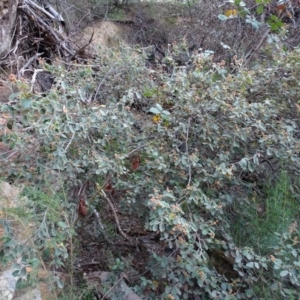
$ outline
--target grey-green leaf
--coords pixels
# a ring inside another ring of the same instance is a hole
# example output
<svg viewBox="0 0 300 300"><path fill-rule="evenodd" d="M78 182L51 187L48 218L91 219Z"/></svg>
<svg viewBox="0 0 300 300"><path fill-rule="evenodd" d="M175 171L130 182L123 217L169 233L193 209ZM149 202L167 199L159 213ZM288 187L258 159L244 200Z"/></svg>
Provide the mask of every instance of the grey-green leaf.
<svg viewBox="0 0 300 300"><path fill-rule="evenodd" d="M156 106L159 110L160 111L164 110L163 109L161 105L157 103L156 102Z"/></svg>
<svg viewBox="0 0 300 300"><path fill-rule="evenodd" d="M284 277L290 273L286 270L284 270L280 272L280 276L283 277Z"/></svg>
<svg viewBox="0 0 300 300"><path fill-rule="evenodd" d="M156 114L156 115L161 113L161 111L154 107L151 107L149 111L150 112L154 114Z"/></svg>
<svg viewBox="0 0 300 300"><path fill-rule="evenodd" d="M226 21L228 18L224 15L223 14L219 14L218 17L221 21Z"/></svg>

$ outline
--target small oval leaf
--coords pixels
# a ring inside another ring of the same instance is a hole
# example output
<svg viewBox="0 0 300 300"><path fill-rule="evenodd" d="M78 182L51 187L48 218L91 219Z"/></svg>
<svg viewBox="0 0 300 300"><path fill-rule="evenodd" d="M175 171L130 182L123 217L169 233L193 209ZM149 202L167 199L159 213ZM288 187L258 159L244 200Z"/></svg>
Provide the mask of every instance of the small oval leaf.
<svg viewBox="0 0 300 300"><path fill-rule="evenodd" d="M221 21L226 21L228 18L224 15L223 14L219 14L218 17Z"/></svg>
<svg viewBox="0 0 300 300"><path fill-rule="evenodd" d="M284 277L290 273L286 270L284 270L280 272L280 276L283 277Z"/></svg>
<svg viewBox="0 0 300 300"><path fill-rule="evenodd" d="M161 111L154 107L151 107L149 111L150 112L154 114L160 114L161 112Z"/></svg>

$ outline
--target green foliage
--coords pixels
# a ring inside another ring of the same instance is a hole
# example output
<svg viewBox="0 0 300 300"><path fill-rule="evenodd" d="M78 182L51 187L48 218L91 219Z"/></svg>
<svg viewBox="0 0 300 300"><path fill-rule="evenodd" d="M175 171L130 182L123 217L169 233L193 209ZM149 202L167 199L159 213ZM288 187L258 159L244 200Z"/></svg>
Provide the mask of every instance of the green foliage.
<svg viewBox="0 0 300 300"><path fill-rule="evenodd" d="M265 23L257 20L257 16L258 17L263 14L264 11L267 10L270 4L271 0L255 0L255 4L256 9L255 12L250 8L254 3L246 4L244 1L236 0L227 2L230 3L235 7L238 16L245 19L245 22L249 24L256 30L266 24L270 27L270 31L278 33L283 29L285 25L282 20L282 16L276 15L274 10L267 18ZM225 14L219 14L218 18L223 21L230 19Z"/></svg>
<svg viewBox="0 0 300 300"><path fill-rule="evenodd" d="M259 196L254 197L249 203L245 203L242 209L245 211L244 216L245 219L240 218L233 221L231 227L236 228L236 232L242 235L234 237L236 243L240 246L253 247L258 254L265 255L269 253L270 249L278 245L281 233L287 231L292 222L297 220L297 217L299 213L298 202L292 195L290 190L291 182L287 177L287 173L282 172L276 183L268 186L265 192L265 197ZM241 232L240 228L244 228L244 232ZM245 213L248 208L249 212ZM255 231L255 235L251 234Z"/></svg>
<svg viewBox="0 0 300 300"><path fill-rule="evenodd" d="M235 209L243 211L238 214L240 218L235 218L230 222L234 241L241 247L252 247L256 252L263 256L269 257L274 264L269 266L270 269L274 268L274 273L270 275L267 271L258 271L258 277L263 279L252 285L258 299L280 298L289 296L289 299L296 299L297 292L293 289L288 288L283 290L280 283L281 279L290 274L294 284L298 285L298 280L297 276L298 272L297 262L298 256L298 242L299 234L297 228L297 224L299 213L299 205L297 200L292 196L293 194L290 189L291 183L285 172L282 172L275 184L269 185L268 184L265 197L257 196L241 207L237 204ZM283 265L286 266L293 270L285 270ZM272 282L271 289L268 283ZM295 270L292 265L296 266Z"/></svg>
<svg viewBox="0 0 300 300"><path fill-rule="evenodd" d="M14 262L12 266L15 270L13 275L19 277L17 287L21 288L36 283L37 273L39 269L46 269L46 264L50 264L56 268L63 266L68 258L70 252L72 258L73 252L72 240L75 234L73 221L75 208L73 204L67 201L64 194L51 192L44 193L37 185L34 189L30 187L24 188L22 197L19 201L18 207L3 209L2 213L7 217L0 220L5 230L5 234L2 238L1 260L3 264ZM62 288L63 284L59 277L54 276L49 279L49 285L54 291L54 287Z"/></svg>
<svg viewBox="0 0 300 300"><path fill-rule="evenodd" d="M45 66L56 78L55 86L44 96L31 95L25 87L20 91L17 101L2 106L2 110L11 114L14 134L7 139L20 154L17 162L6 161L9 167L3 173L9 178L25 182L30 192L26 194L35 210L32 217L36 218L38 250L55 249L46 260L58 265L67 263L66 240L72 240L76 226L85 223L80 219L75 222L78 190L88 185L84 193L89 211L98 210L104 225L82 233L92 235L96 240L104 236L109 246L122 237L119 229L116 237L109 235L107 229L119 226L107 218L106 201L99 193L99 187L106 188L109 181L117 190L124 191L118 207L122 215L129 215L151 231L159 233L160 242L165 245L165 252L152 251L147 262L146 277L139 276L133 289L148 299L187 299L193 295L200 295L204 299L246 299L258 297L255 283L259 280L269 283L271 296L279 292L282 297L299 293L298 254L297 229L295 224L287 230L294 205L290 200L299 190L299 183L294 180L299 171L300 164L299 121L297 117L299 86L297 79L300 69L299 50L289 53L280 53L274 58L272 67L267 69L259 65L253 70L237 69L235 74L230 74L223 64L213 64L211 56L201 53L191 55L191 66L179 66L176 62L176 53L169 52L168 57L174 62L168 73L163 68L149 69L139 52L124 46L119 52L103 50L97 62L97 71L89 66L75 65L68 69L60 65ZM269 194L266 201L270 214L265 223L259 223L270 230L284 230L277 242L270 243L270 251L267 256L257 248L257 242L244 244L235 240L230 218L233 208L237 211L235 218L243 220L254 212L247 208L258 192L263 193L271 175L280 175L282 161L290 182L282 179L273 194ZM119 255L115 255L111 268L117 274L127 268ZM162 122L153 123L150 116L146 114L152 107L152 112L168 115L168 123ZM275 219L274 212L284 223L282 228L268 227ZM54 184L58 191L48 199L49 189L42 187L46 183ZM139 154L138 165L132 166L132 154ZM63 187L54 180L58 174L63 178ZM6 246L10 253L14 245L7 240ZM31 191L41 187L42 194ZM31 104L24 105L24 99L29 99ZM284 207L286 215L279 214Z"/></svg>
<svg viewBox="0 0 300 300"><path fill-rule="evenodd" d="M272 32L280 32L278 31L284 27L284 24L280 18L274 15L271 15L266 22L267 22L268 26L269 25Z"/></svg>

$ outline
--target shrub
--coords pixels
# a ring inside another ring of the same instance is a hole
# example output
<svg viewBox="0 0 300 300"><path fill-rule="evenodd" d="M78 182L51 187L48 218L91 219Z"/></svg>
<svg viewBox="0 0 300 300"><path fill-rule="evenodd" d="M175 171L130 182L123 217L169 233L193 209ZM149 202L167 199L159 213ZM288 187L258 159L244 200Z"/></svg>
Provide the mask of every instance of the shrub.
<svg viewBox="0 0 300 300"><path fill-rule="evenodd" d="M130 241L134 238L122 230L123 223L118 220L115 205L119 215L128 215L140 225L159 235L159 243L165 245L164 251L151 251L144 273L133 285L136 292L149 299L187 299L193 295L200 295L205 299L247 299L256 297L254 283L259 280L266 281L284 297L298 293L298 246L296 225L283 235L277 250L273 249L268 256L261 255L252 245L247 247L237 244L232 235L229 218L234 206L239 219L248 213L246 206L257 193L264 193L265 184L270 177L280 173L282 168L289 174L291 194L299 190L298 183L294 179L299 171L299 121L296 116L299 87L296 80L300 67L298 52L277 54L271 68L266 69L260 66L252 70L239 68L234 75L228 73L223 63L214 64L210 55L194 54L191 69L174 63L168 74L164 67L149 70L137 51L124 46L118 54L111 51L100 53L96 72L89 66L75 65L68 69L61 65L43 66L56 76L56 84L45 96L33 95L27 86L20 83L20 91L15 101L3 106L3 110L11 114L14 135L4 137L20 154L17 162L7 161L7 168L3 173L12 180L22 180L31 188L42 187L47 190L47 183L53 183L57 174L63 177L63 187L58 186L59 191L65 191L66 199L73 208L79 206L78 213L84 215L99 211L99 218L93 217L93 226L86 226L88 232L81 232L82 236L104 237L109 246L117 243L120 238ZM155 109L168 112L167 118L153 118L145 112ZM128 257L124 257L130 271L136 272ZM107 207L116 214L111 219L106 215ZM75 227L86 223L85 219L78 219ZM114 196L115 192L121 194L121 199ZM169 59L174 59L174 53L170 52ZM268 275L271 269L274 275Z"/></svg>

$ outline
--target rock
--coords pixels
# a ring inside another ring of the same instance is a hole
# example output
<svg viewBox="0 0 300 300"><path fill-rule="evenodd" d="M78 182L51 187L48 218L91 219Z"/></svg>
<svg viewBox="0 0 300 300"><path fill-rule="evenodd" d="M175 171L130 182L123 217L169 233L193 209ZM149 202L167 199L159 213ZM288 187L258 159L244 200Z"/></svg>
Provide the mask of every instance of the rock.
<svg viewBox="0 0 300 300"><path fill-rule="evenodd" d="M12 269L10 269L3 272L0 277L0 300L9 300L13 299L14 291L15 293L15 288L18 278L19 277L15 277L11 274L15 271Z"/></svg>

